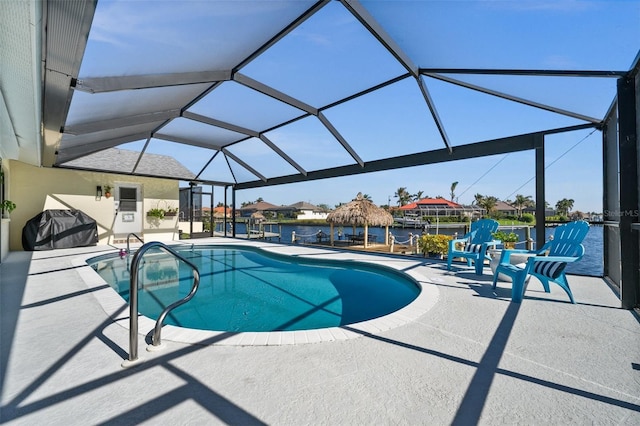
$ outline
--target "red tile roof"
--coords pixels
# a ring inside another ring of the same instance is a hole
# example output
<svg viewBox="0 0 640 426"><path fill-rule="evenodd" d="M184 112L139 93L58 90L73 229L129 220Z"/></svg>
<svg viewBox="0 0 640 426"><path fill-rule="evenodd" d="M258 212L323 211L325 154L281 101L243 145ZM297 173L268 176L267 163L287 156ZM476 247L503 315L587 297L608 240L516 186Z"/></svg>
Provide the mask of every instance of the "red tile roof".
<svg viewBox="0 0 640 426"><path fill-rule="evenodd" d="M427 206L445 206L451 208L463 208L463 206L457 203L441 198L424 198L422 199L404 206L400 207L401 210L411 210L418 209L420 205Z"/></svg>

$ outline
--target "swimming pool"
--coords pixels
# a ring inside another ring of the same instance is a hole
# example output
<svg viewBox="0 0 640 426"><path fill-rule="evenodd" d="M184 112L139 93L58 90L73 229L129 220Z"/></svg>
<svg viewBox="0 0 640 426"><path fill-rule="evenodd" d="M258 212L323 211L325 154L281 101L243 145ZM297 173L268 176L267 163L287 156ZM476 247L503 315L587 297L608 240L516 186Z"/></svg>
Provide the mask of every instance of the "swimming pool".
<svg viewBox="0 0 640 426"><path fill-rule="evenodd" d="M354 261L314 260L270 253L253 246L217 246L174 247L179 253L197 266L201 276L200 288L192 301L172 311L164 323L193 329L238 332L285 331L318 329L348 325L384 316L401 309L416 299L421 290L415 281L404 274L388 268ZM139 312L152 319L157 318L165 306L186 295L190 290L193 280L190 269L165 253L150 251L144 256L140 271ZM128 300L130 259L113 256L102 256L87 261L100 276L126 300Z"/></svg>

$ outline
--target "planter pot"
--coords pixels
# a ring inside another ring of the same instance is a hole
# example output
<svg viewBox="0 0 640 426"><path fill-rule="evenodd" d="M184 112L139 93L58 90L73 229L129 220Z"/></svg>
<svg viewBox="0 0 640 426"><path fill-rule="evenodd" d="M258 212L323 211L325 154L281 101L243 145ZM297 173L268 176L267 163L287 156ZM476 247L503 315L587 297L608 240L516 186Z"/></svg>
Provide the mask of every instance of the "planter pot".
<svg viewBox="0 0 640 426"><path fill-rule="evenodd" d="M507 249L515 249L516 247L516 242L503 242L504 248Z"/></svg>
<svg viewBox="0 0 640 426"><path fill-rule="evenodd" d="M510 263L513 265L522 265L527 262L528 257L535 256L535 253L512 253L510 257ZM488 252L491 258L490 267L494 275L501 258L502 250L498 249L489 249ZM512 281L511 277L504 274L500 274L497 280L508 282Z"/></svg>

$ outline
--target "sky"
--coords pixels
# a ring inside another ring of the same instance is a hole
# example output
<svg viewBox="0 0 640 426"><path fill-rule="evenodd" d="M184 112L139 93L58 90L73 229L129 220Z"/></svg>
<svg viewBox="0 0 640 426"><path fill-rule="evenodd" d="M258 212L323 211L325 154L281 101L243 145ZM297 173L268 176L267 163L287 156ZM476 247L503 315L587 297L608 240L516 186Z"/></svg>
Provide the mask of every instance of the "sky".
<svg viewBox="0 0 640 426"><path fill-rule="evenodd" d="M559 70L628 70L637 54L640 37L640 0L617 1L527 0L519 1L363 1L364 6L398 44L418 67ZM300 2L160 2L100 0L80 73L80 77L117 76L230 69L253 50L252 37L263 37L308 7ZM319 108L407 72L339 2L332 2L239 70L243 75ZM412 193L450 198L451 183L456 182L455 201L470 205L476 193L509 200L519 194L535 198L534 153L528 151L333 179L237 191L237 205L260 198L280 206L302 201L333 206L352 200L359 192L370 195L376 204L397 204L396 193L402 186ZM444 143L415 78L406 78L384 88L322 110L323 115L365 162L387 157L444 148ZM301 111L232 81L225 81L187 111L261 132L306 171L346 165L355 161L317 117L308 117L278 128L274 127L300 115ZM431 76L421 77L452 146L543 130L583 124L583 120L471 90ZM588 129L548 136L545 143L546 201L552 205L564 198L575 200L573 210L602 212L602 132ZM616 78L503 76L450 74L449 78L596 119L604 117L615 95ZM180 107L203 88L195 84L175 87L137 90L133 99L122 93L74 95L69 116L71 123L118 117L124 111L146 113ZM146 149L151 153L172 155L195 173L207 166L212 150L169 142L172 138L189 137L200 145L221 144L238 138L239 134L180 117L158 130L163 138L152 138ZM228 147L228 151L267 178L298 172L257 137ZM200 178L215 181L236 178L239 182L256 180L256 176L230 159L232 174L223 156L215 156ZM141 150L145 140L122 144L119 148ZM214 188L214 204L223 200L223 188Z"/></svg>

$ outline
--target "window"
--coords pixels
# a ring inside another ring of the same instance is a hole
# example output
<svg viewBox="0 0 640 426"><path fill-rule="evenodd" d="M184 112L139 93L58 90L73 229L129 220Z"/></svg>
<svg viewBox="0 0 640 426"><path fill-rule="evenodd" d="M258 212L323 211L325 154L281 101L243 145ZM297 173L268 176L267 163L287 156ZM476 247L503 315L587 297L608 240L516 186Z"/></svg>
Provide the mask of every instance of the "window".
<svg viewBox="0 0 640 426"><path fill-rule="evenodd" d="M119 210L125 212L133 212L137 211L137 188L133 187L119 187Z"/></svg>

